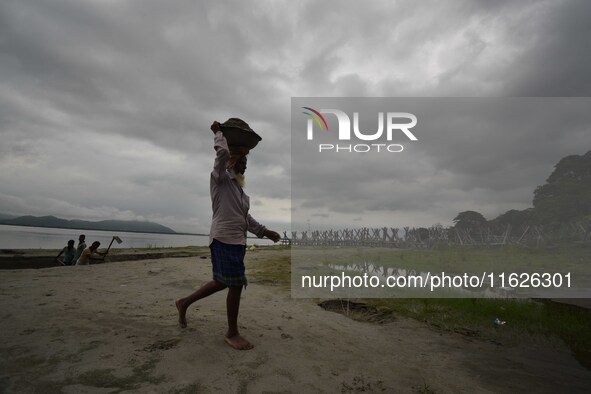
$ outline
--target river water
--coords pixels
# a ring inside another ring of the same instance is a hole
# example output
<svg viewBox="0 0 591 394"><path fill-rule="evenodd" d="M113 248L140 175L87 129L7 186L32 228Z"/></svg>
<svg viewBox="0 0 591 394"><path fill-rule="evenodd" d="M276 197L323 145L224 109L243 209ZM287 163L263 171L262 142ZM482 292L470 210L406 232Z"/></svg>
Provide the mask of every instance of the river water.
<svg viewBox="0 0 591 394"><path fill-rule="evenodd" d="M113 247L125 248L170 247L201 246L208 246L208 236L179 234L159 234L112 231L84 230L20 226L0 225L0 249L60 249L67 245L68 240L73 239L77 242L79 234L85 234L87 246L96 241L101 242L101 247L107 247L114 235L120 237L123 243L119 245L114 242ZM274 242L266 239L248 238L247 244L268 245Z"/></svg>

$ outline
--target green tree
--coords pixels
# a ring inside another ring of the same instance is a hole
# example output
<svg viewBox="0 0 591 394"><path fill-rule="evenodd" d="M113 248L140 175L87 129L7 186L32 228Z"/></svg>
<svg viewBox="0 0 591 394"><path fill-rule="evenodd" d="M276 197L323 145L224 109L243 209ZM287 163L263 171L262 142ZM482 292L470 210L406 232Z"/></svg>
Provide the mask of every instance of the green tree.
<svg viewBox="0 0 591 394"><path fill-rule="evenodd" d="M508 225L515 229L518 229L531 223L534 209L532 207L521 211L512 209L500 215L496 218L491 221L491 224L496 227L505 227Z"/></svg>
<svg viewBox="0 0 591 394"><path fill-rule="evenodd" d="M486 224L487 222L486 218L478 212L474 211L463 211L458 214L453 220L456 228L476 228Z"/></svg>
<svg viewBox="0 0 591 394"><path fill-rule="evenodd" d="M571 155L561 159L548 179L545 184L536 188L533 201L535 221L539 223L553 223L566 222L575 218L590 215L591 211L591 150L584 155Z"/></svg>

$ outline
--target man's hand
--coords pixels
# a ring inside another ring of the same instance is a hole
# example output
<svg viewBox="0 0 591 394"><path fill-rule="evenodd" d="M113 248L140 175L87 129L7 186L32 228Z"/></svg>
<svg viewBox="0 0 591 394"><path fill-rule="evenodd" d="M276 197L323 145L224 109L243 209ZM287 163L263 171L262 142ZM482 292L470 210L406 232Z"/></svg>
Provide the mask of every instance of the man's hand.
<svg viewBox="0 0 591 394"><path fill-rule="evenodd" d="M210 128L214 134L221 130L220 123L216 121L214 121L210 127Z"/></svg>
<svg viewBox="0 0 591 394"><path fill-rule="evenodd" d="M264 236L270 239L274 242L276 243L277 242L281 239L281 237L277 232L269 230L266 230Z"/></svg>

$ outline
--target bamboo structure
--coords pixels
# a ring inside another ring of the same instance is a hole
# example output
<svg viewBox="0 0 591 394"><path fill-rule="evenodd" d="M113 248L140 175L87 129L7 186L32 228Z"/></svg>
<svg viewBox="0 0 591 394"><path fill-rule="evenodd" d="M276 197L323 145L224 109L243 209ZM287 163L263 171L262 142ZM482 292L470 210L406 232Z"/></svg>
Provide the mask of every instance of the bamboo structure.
<svg viewBox="0 0 591 394"><path fill-rule="evenodd" d="M436 226L415 228L405 227L401 229L393 227L340 229L297 231L291 231L290 238L285 231L281 243L285 245L328 246L356 246L406 248L431 248L443 245L472 247L485 246L528 245L539 247L558 241L580 242L591 243L591 219L558 225L551 228L546 228L541 225L530 225L515 229L508 225L503 227L487 225L473 228L463 228Z"/></svg>

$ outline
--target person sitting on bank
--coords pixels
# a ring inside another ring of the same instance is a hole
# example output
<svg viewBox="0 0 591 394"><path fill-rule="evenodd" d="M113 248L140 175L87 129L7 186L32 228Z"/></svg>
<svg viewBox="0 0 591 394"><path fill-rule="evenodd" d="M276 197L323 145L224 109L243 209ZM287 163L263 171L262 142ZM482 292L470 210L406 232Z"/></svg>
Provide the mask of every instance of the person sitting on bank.
<svg viewBox="0 0 591 394"><path fill-rule="evenodd" d="M56 257L55 259L60 263L67 266L72 265L75 261L74 259L76 254L76 250L74 246L75 242L74 240L69 240L66 247L63 248ZM63 253L64 257L63 260L59 258Z"/></svg>
<svg viewBox="0 0 591 394"><path fill-rule="evenodd" d="M78 242L79 242L77 247L75 256L73 262L74 266L80 257L82 253L87 247L86 243L85 242L85 234L80 234L79 237Z"/></svg>
<svg viewBox="0 0 591 394"><path fill-rule="evenodd" d="M96 241L91 244L91 246L86 248L82 253L78 260L77 259L76 265L89 265L92 260L103 260L99 257L95 257L95 255L103 256L107 253L98 252L98 247L100 246L100 242Z"/></svg>

